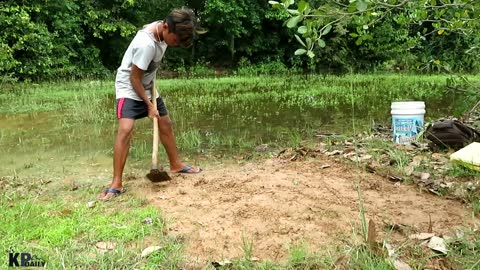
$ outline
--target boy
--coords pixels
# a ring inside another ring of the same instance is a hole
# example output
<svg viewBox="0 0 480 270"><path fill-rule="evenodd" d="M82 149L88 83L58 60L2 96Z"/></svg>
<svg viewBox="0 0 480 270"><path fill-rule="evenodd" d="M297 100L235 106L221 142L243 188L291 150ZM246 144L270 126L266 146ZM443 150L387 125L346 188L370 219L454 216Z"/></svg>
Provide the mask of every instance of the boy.
<svg viewBox="0 0 480 270"><path fill-rule="evenodd" d="M173 10L164 21L157 21L144 26L142 30L138 31L124 55L121 65L118 69L115 82L117 106L116 113L119 123L114 149L113 179L109 188L101 193L99 197L100 200L106 200L123 193L122 178L124 168L128 155L133 128L136 119L148 117L158 122L160 139L167 153L172 173L199 173L202 169L187 166L180 161L177 150L171 121L162 98L157 94L157 108L154 107L151 101L151 93L155 76L167 47L174 46L188 47L192 45L193 39L197 29L197 19L191 9L182 8Z"/></svg>

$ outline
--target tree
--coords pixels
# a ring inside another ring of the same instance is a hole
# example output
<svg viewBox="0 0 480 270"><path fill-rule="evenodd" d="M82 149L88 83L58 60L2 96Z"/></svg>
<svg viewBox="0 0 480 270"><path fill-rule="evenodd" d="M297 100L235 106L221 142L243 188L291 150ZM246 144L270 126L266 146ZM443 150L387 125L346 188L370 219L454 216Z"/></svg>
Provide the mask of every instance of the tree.
<svg viewBox="0 0 480 270"><path fill-rule="evenodd" d="M354 0L347 1L337 0L309 1L301 0L296 5L294 0L284 0L280 1L268 1L273 7L288 11L289 17L286 21L286 26L296 30L295 37L301 46L294 54L299 55L307 55L311 58L315 57L315 47L324 48L326 45L326 38L333 28L346 30L351 37L355 38L356 45L361 45L366 41L373 40L372 29L386 20L392 20L400 28L416 31L410 36L416 40L412 47L433 36L441 36L462 35L472 42L469 48L464 49L470 53L474 51L478 54L480 47L480 1L476 0ZM345 29L348 24L351 29Z"/></svg>

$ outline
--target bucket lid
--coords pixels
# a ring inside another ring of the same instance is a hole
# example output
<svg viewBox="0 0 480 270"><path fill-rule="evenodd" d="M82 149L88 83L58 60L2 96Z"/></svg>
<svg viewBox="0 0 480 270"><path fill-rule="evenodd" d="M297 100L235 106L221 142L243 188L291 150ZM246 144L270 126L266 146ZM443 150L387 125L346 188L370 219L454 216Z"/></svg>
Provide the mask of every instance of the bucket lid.
<svg viewBox="0 0 480 270"><path fill-rule="evenodd" d="M391 107L392 111L394 109L424 109L425 107L425 102L423 101L404 101L402 102L392 102Z"/></svg>

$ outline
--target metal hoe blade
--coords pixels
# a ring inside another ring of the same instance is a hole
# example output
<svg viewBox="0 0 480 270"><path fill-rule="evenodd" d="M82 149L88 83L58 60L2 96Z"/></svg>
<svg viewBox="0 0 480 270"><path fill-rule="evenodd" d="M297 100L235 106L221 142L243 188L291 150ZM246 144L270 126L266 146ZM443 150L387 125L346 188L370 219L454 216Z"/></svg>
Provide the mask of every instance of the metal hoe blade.
<svg viewBox="0 0 480 270"><path fill-rule="evenodd" d="M166 181L171 180L171 178L168 174L167 172L158 170L159 169L153 169L145 176L152 182L162 182Z"/></svg>

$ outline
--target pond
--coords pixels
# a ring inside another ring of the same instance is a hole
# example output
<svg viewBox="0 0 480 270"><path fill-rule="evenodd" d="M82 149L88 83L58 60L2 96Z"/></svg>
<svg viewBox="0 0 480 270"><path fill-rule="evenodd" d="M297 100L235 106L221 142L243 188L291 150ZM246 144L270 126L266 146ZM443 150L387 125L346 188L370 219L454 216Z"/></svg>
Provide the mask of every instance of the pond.
<svg viewBox="0 0 480 270"><path fill-rule="evenodd" d="M390 105L392 101L411 100L425 101L427 109L426 120L457 114L474 103L459 95L445 92L446 76L380 75L348 75L343 77L327 76L241 77L159 80L157 86L166 103L174 123L174 128L182 155L190 157L221 155L225 157L253 152L256 146L266 143L272 151L285 147L298 145L302 140L315 141L315 134L322 133L350 134L369 131L374 124L390 125ZM113 142L116 130L115 103L113 82L91 81L22 85L0 92L0 147L4 153L0 159L1 164L0 175L11 174L17 170L26 169L44 164L43 170L62 171L63 161L90 163L89 159L111 160ZM130 155L131 160L148 163L151 154L152 126L148 118L137 122ZM48 160L57 160L54 167Z"/></svg>

